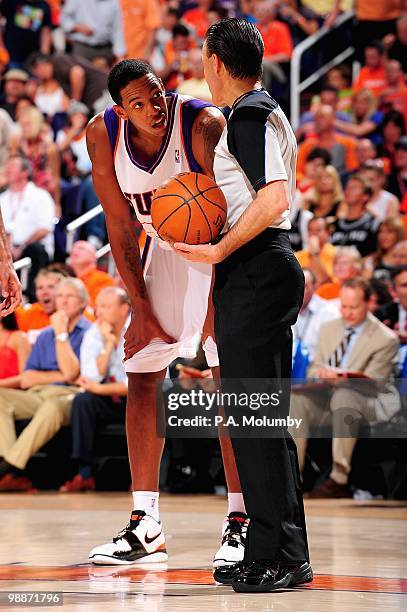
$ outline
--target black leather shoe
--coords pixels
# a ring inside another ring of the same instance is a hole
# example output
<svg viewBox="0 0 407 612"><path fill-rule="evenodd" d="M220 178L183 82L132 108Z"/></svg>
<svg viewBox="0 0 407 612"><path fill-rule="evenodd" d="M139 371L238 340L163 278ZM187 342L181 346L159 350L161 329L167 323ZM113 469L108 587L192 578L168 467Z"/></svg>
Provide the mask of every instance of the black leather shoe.
<svg viewBox="0 0 407 612"><path fill-rule="evenodd" d="M291 576L289 586L295 586L310 582L313 580L313 571L311 565L306 561L299 561L297 562L286 562L285 565Z"/></svg>
<svg viewBox="0 0 407 612"><path fill-rule="evenodd" d="M231 585L234 579L244 573L249 568L252 563L247 563L242 561L234 564L222 566L215 569L213 575L215 581L221 584Z"/></svg>
<svg viewBox="0 0 407 612"><path fill-rule="evenodd" d="M256 561L251 564L233 579L232 583L232 587L235 592L270 592L287 587L290 583L292 576L286 564L282 564L278 562L266 560Z"/></svg>

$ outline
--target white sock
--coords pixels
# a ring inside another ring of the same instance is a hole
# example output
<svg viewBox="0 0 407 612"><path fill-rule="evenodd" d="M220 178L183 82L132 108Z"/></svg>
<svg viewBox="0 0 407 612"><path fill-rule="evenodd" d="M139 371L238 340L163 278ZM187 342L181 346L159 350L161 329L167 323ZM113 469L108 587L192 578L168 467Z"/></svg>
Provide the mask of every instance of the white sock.
<svg viewBox="0 0 407 612"><path fill-rule="evenodd" d="M228 493L228 515L232 512L237 512L246 513L246 511L242 492L234 493Z"/></svg>
<svg viewBox="0 0 407 612"><path fill-rule="evenodd" d="M159 519L159 492L147 491L132 491L133 503L133 510L142 510L147 514L151 516L158 521Z"/></svg>

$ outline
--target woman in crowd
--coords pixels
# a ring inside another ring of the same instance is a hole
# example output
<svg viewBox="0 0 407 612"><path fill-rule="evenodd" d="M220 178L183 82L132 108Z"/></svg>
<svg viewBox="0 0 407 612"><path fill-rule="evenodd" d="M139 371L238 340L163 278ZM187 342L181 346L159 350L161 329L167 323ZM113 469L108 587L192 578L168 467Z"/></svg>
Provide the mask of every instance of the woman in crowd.
<svg viewBox="0 0 407 612"><path fill-rule="evenodd" d="M406 134L406 127L403 115L400 112L392 110L385 114L382 124L383 141L378 151L379 157L384 157L390 159L391 169L394 170L395 166L396 147L401 137Z"/></svg>
<svg viewBox="0 0 407 612"><path fill-rule="evenodd" d="M30 345L26 333L18 330L17 321L14 313L2 318L0 316L0 387L16 388L20 388L20 378L30 351Z"/></svg>
<svg viewBox="0 0 407 612"><path fill-rule="evenodd" d="M316 217L322 217L326 218L328 223L335 221L335 219L345 214L345 206L343 202L344 196L339 175L334 166L329 165L319 171L316 177L314 187L304 196L305 206Z"/></svg>
<svg viewBox="0 0 407 612"><path fill-rule="evenodd" d="M400 211L400 204L396 196L384 189L386 178L383 161L379 160L370 160L362 165L361 169L361 173L366 179L373 189L373 193L367 205L367 208L371 214L383 221L389 218L399 217Z"/></svg>
<svg viewBox="0 0 407 612"><path fill-rule="evenodd" d="M352 109L351 107L352 122L347 122L339 120L335 120L335 127L342 132L357 137L367 137L376 145L382 143L382 137L380 128L384 117L380 111L377 111L377 100L373 93L367 89L363 89L354 93L352 99Z"/></svg>
<svg viewBox="0 0 407 612"><path fill-rule="evenodd" d="M390 218L385 220L380 224L377 237L378 247L377 251L371 255L365 258L363 266L363 275L367 278L383 276L384 272L390 271L393 266L392 251L394 246L398 243L404 240L404 233L405 231L403 222L398 218Z"/></svg>

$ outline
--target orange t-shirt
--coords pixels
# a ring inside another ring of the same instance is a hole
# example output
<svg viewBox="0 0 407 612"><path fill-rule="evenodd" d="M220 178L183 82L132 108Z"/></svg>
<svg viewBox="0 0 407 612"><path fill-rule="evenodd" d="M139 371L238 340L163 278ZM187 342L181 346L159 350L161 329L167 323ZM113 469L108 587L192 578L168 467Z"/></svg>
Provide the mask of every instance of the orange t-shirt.
<svg viewBox="0 0 407 612"><path fill-rule="evenodd" d="M124 34L127 51L127 57L132 58L143 58L150 33L161 26L161 9L158 0L120 0L123 22Z"/></svg>
<svg viewBox="0 0 407 612"><path fill-rule="evenodd" d="M198 37L202 39L204 38L207 30L209 28L208 13L199 8L194 8L196 9L191 9L185 12L182 19L193 27Z"/></svg>
<svg viewBox="0 0 407 612"><path fill-rule="evenodd" d="M373 69L367 66L363 66L360 71L353 84L353 90L368 89L378 96L385 88L387 83L385 70L383 66Z"/></svg>
<svg viewBox="0 0 407 612"><path fill-rule="evenodd" d="M39 302L18 307L15 312L18 328L22 331L28 332L32 330L42 329L46 327L50 324L50 316L45 311L43 307Z"/></svg>
<svg viewBox="0 0 407 612"><path fill-rule="evenodd" d="M94 308L96 298L101 289L107 287L115 285L114 280L109 274L103 271L96 269L94 269L84 275L79 277L85 285L89 295L89 302L91 307Z"/></svg>
<svg viewBox="0 0 407 612"><path fill-rule="evenodd" d="M375 21L385 21L399 18L402 14L403 10L403 0L356 0L356 12L358 20Z"/></svg>
<svg viewBox="0 0 407 612"><path fill-rule="evenodd" d="M329 300L335 299L339 297L340 289L340 285L337 281L332 283L326 283L322 285L316 290L316 294L320 296L320 297L324 299Z"/></svg>
<svg viewBox="0 0 407 612"><path fill-rule="evenodd" d="M403 114L406 125L407 125L407 85L401 84L398 90L387 94L383 91L382 103L387 104L385 103L391 104L392 108L398 111Z"/></svg>
<svg viewBox="0 0 407 612"><path fill-rule="evenodd" d="M278 54L285 54L290 58L293 50L293 43L289 28L285 23L278 21L272 21L266 26L259 26L259 29L262 35L264 42L264 58L267 59L272 56Z"/></svg>
<svg viewBox="0 0 407 612"><path fill-rule="evenodd" d="M346 170L351 171L356 170L359 166L356 156L355 148L356 146L356 139L340 134L336 134L335 137L337 143L342 144L345 150L345 166ZM310 137L298 146L297 171L297 179L300 180L304 174L306 161L309 154L315 147L320 147L322 146L316 137Z"/></svg>

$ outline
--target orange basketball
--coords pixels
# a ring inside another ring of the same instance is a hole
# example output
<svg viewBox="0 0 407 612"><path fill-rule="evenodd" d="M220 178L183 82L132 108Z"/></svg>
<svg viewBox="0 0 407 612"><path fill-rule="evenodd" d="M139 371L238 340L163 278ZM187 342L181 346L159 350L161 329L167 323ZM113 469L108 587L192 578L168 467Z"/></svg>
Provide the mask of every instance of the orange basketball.
<svg viewBox="0 0 407 612"><path fill-rule="evenodd" d="M161 239L171 242L181 242L189 244L202 244L212 242L219 234L223 227L226 220L227 204L222 191L212 179L202 174L193 172L179 173L170 179L154 193L151 208L152 225Z"/></svg>

